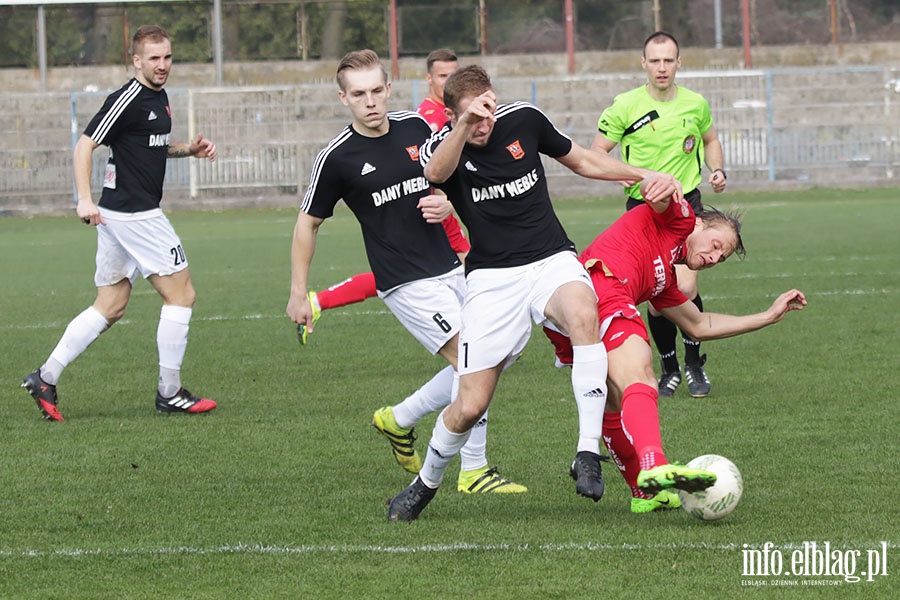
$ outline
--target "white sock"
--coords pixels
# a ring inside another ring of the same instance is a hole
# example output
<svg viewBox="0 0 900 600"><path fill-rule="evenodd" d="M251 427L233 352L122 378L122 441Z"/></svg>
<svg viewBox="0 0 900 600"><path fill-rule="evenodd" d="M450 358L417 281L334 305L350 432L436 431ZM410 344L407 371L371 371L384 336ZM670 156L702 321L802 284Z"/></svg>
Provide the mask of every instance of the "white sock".
<svg viewBox="0 0 900 600"><path fill-rule="evenodd" d="M486 410L482 417L473 427L469 438L460 451L461 465L460 467L461 471L470 471L480 469L488 466L488 461L486 457L486 450L488 423L488 411ZM508 359L503 368L504 372L516 362L520 355ZM455 400L458 393L459 378L457 376L454 383L453 399Z"/></svg>
<svg viewBox="0 0 900 600"><path fill-rule="evenodd" d="M425 485L431 488L439 487L443 479L446 469L450 462L458 453L469 437L470 431L455 433L448 430L444 424L442 411L436 421L424 462L418 476Z"/></svg>
<svg viewBox="0 0 900 600"><path fill-rule="evenodd" d="M45 364L41 368L40 378L47 384L56 385L65 367L87 349L109 326L108 321L92 305L79 314L70 322L61 338Z"/></svg>
<svg viewBox="0 0 900 600"><path fill-rule="evenodd" d="M158 390L163 397L170 398L176 394L181 387L180 370L186 350L189 327L192 312L192 308L170 305L163 305L160 314L160 318L157 333L157 340L160 372Z"/></svg>
<svg viewBox="0 0 900 600"><path fill-rule="evenodd" d="M577 451L588 451L596 454L600 454L600 443L607 392L606 380L608 369L607 353L602 343L585 346L573 346L572 384L578 410L579 424L579 435Z"/></svg>
<svg viewBox="0 0 900 600"><path fill-rule="evenodd" d="M461 471L471 471L487 467L489 463L486 457L486 450L488 423L488 411L486 411L481 418L473 427L469 439L460 451L461 465L460 467ZM504 372L516 362L520 355L509 358L502 368ZM458 393L458 376L456 377L453 398L455 400Z"/></svg>
<svg viewBox="0 0 900 600"><path fill-rule="evenodd" d="M488 418L488 411L486 411L479 421L473 426L470 436L460 451L461 466L460 467L461 471L470 471L483 468L488 466L488 462L486 456L486 445Z"/></svg>
<svg viewBox="0 0 900 600"><path fill-rule="evenodd" d="M393 407L393 414L398 426L406 428L415 426L422 417L441 410L450 404L454 387L454 379L458 379L452 366L449 365L440 371L430 380L403 401Z"/></svg>

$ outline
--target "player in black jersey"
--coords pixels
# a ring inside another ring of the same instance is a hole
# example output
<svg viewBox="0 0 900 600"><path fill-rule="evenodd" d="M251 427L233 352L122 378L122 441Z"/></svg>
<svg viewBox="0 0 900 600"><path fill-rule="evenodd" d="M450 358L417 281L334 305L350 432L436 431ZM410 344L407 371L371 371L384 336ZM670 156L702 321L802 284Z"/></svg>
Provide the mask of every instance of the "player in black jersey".
<svg viewBox="0 0 900 600"><path fill-rule="evenodd" d="M460 308L465 286L462 266L440 222L453 210L446 197L432 193L419 162L419 147L432 130L419 114L408 111L387 112L390 89L386 71L375 51L364 50L347 53L336 70L340 101L350 109L353 121L317 155L294 230L292 246L292 281L286 313L298 325L308 326L314 319L308 296L308 277L320 225L331 216L338 201L342 199L358 219L379 296L410 333L432 353L442 356L450 365L400 404L376 411L372 424L390 440L396 461L406 470L417 473L422 463L414 447L414 426L422 416L445 407L451 400L455 382ZM458 490L466 492L525 492L526 488L502 478L495 469L489 469L484 453L486 416L479 429L480 441L471 446L471 456L463 455Z"/></svg>
<svg viewBox="0 0 900 600"><path fill-rule="evenodd" d="M556 129L544 114L528 103L498 105L487 73L477 65L458 69L445 83L444 96L451 123L432 135L420 152L426 178L446 193L469 232L472 247L466 261L467 287L459 346L460 389L458 397L438 417L422 469L415 481L391 501L389 519L413 521L435 495L448 463L466 441L472 427L489 405L504 365L523 352L534 322L548 321L568 332L576 346L572 378L579 416L579 438L576 457L570 469L578 493L597 501L605 491L600 468L599 446L606 393L606 353L600 340L596 301L589 277L575 256L574 247L553 211L540 154L547 154L581 176L605 180L643 180L651 199L680 195L680 186L672 176L630 166L601 153L582 148Z"/></svg>
<svg viewBox="0 0 900 600"><path fill-rule="evenodd" d="M23 386L30 392L46 420L62 421L55 385L66 366L124 314L137 274L145 277L163 298L157 335L159 355L159 382L156 398L157 411L168 413L205 413L217 407L213 400L196 397L181 385L180 370L184 357L195 294L181 241L160 208L167 158L183 157L216 159L216 145L200 135L191 144L170 142L171 116L165 86L172 64L171 42L166 32L158 26L142 26L135 33L132 39L134 78L110 95L79 138L74 151L74 173L78 200L75 214L85 223L96 227L98 242L95 277L97 296L93 304L73 319L43 367L25 377ZM90 183L93 151L102 144L110 147L102 194L98 206L93 203Z"/></svg>

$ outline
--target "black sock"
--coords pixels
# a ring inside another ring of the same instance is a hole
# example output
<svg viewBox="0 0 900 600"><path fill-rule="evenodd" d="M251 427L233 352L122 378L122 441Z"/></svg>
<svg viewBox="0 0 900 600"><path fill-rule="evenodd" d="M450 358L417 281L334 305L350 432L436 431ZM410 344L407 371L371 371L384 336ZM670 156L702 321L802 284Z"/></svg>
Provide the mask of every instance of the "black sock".
<svg viewBox="0 0 900 600"><path fill-rule="evenodd" d="M662 363L663 372L672 372L680 370L676 351L676 345L677 327L670 321L661 315L657 316L648 313L648 324L650 332L658 350Z"/></svg>
<svg viewBox="0 0 900 600"><path fill-rule="evenodd" d="M700 342L693 339L682 330L681 333L685 351L685 364L695 366L700 365ZM703 304L701 296L698 294L692 301L698 308L703 313Z"/></svg>

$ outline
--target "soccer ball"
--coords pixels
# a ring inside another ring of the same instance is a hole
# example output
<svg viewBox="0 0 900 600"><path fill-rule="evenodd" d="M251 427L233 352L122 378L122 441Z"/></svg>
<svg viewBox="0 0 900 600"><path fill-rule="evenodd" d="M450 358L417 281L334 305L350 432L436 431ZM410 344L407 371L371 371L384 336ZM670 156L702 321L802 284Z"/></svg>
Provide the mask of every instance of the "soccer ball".
<svg viewBox="0 0 900 600"><path fill-rule="evenodd" d="M709 454L697 457L690 461L686 466L710 471L716 474L717 480L715 484L705 490L692 493L682 491L678 492L683 507L689 514L706 521L722 519L731 513L737 505L743 492L743 481L742 476L736 465L726 458L718 455Z"/></svg>

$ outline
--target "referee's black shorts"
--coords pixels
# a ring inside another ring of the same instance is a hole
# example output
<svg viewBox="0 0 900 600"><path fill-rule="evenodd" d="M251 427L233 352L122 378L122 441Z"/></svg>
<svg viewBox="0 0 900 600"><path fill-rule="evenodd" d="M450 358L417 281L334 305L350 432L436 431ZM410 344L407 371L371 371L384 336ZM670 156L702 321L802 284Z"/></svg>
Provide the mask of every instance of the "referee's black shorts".
<svg viewBox="0 0 900 600"><path fill-rule="evenodd" d="M684 194L684 196L696 214L703 210L703 206L701 198L701 193L698 187L693 190ZM644 200L629 197L626 202L626 210L630 210L637 206L644 204Z"/></svg>

